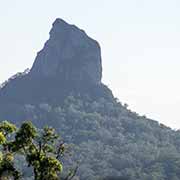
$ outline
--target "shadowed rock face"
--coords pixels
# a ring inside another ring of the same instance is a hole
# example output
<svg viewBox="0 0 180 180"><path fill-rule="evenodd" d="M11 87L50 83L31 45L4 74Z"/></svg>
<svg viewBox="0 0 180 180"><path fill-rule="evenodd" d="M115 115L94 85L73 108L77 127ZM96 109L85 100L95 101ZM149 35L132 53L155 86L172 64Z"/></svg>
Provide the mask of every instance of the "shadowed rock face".
<svg viewBox="0 0 180 180"><path fill-rule="evenodd" d="M68 81L83 81L95 84L100 84L102 76L101 53L99 44L94 40L87 36L85 32L73 25L71 25L60 19L56 19L50 32L50 36L49 40L45 43L44 48L38 53L32 68L29 74L34 78L51 78L55 77L57 79Z"/></svg>
<svg viewBox="0 0 180 180"><path fill-rule="evenodd" d="M71 93L87 95L94 98L99 97L112 97L112 93L101 81L102 75L101 52L98 42L88 37L84 31L73 25L71 25L60 19L56 19L50 32L50 37L45 44L42 50L38 53L34 63L30 71L28 71L25 73L19 73L8 80L0 89L0 103L8 103L25 104L30 103L32 104L42 102L54 103L57 104L61 102Z"/></svg>

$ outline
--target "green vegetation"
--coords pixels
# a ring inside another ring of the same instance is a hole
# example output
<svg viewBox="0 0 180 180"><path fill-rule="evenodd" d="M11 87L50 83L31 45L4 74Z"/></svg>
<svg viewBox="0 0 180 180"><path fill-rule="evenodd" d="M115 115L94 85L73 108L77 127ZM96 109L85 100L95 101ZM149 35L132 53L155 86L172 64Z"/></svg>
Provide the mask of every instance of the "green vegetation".
<svg viewBox="0 0 180 180"><path fill-rule="evenodd" d="M117 99L111 98L96 98L86 95L71 94L59 104L45 103L24 104L24 105L15 104L0 110L0 119L11 119L15 118L14 122L18 124L25 119L32 119L33 124L36 124L37 127L42 128L44 124L56 128L56 131L61 134L62 137L65 142L73 147L73 156L69 157L68 162L63 162L63 172L66 172L67 167L73 162L81 161L80 163L77 174L82 180L98 180L107 177L123 177L130 180L176 180L180 179L180 131L175 131L165 126L138 114L127 109L127 105L122 105ZM35 147L39 147L38 140L37 138L32 138ZM36 170L36 167L32 161L30 166ZM40 139L42 140L44 129L41 133ZM59 165L58 174L61 169ZM3 138L0 139L3 143Z"/></svg>
<svg viewBox="0 0 180 180"><path fill-rule="evenodd" d="M8 140L8 136L9 136L15 132L16 130L16 126L6 121L5 121L0 124L0 143L2 151L0 156L0 177L3 179L10 177L14 177L15 180L19 180L20 178L20 172L15 168L14 161L14 156L15 152L11 151L9 147L9 145L12 143L10 142L12 141Z"/></svg>
<svg viewBox="0 0 180 180"><path fill-rule="evenodd" d="M0 179L8 179L12 177L17 180L24 178L28 178L22 176L23 174L17 166L23 161L19 162L15 161L17 155L24 157L26 161L27 166L33 170L33 180L60 180L60 175L62 171L62 164L61 160L64 154L65 150L65 146L59 136L52 127L46 127L42 130L37 130L30 121L28 122L24 122L19 129L15 125L10 123L6 121L0 122L0 143L1 147L0 168ZM74 176L74 172L72 172L66 176L66 180L71 179L72 176Z"/></svg>

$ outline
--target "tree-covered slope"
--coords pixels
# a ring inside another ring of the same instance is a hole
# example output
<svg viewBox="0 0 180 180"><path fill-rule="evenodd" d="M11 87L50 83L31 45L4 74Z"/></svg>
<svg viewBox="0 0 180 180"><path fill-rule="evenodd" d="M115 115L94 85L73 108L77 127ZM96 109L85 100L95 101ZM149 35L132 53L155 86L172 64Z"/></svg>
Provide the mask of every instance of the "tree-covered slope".
<svg viewBox="0 0 180 180"><path fill-rule="evenodd" d="M180 179L180 133L172 130L169 128L157 122L138 115L138 114L129 110L114 98L110 99L100 98L96 100L92 100L89 96L73 95L69 95L61 105L52 105L47 103L43 103L34 105L33 104L17 105L15 111L12 111L15 109L9 109L7 116L12 115L8 120L16 120L16 122L21 122L17 120L30 119L40 127L44 126L46 124L56 128L67 143L72 143L75 145L73 151L75 152L73 157L75 161L81 161L79 171L79 175L84 179L97 179L103 176L125 176L133 179L152 180L159 180ZM0 109L1 120L6 116L4 115Z"/></svg>

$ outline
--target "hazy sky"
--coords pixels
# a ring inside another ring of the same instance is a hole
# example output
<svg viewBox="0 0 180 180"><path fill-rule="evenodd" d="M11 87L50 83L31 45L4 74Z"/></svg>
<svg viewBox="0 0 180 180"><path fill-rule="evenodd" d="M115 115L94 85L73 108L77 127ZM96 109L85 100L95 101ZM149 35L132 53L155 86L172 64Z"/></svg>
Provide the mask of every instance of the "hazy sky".
<svg viewBox="0 0 180 180"><path fill-rule="evenodd" d="M179 81L180 77L180 0L91 0L87 1L83 0L20 0L0 0L0 83L15 73L31 67L37 53L43 46L44 42L48 39L51 26L54 20L58 17L62 18L70 23L75 24L86 31L88 35L99 41L101 45L103 62L103 82L109 86L122 103L127 103L132 110L161 122L176 129L180 128L180 85Z"/></svg>

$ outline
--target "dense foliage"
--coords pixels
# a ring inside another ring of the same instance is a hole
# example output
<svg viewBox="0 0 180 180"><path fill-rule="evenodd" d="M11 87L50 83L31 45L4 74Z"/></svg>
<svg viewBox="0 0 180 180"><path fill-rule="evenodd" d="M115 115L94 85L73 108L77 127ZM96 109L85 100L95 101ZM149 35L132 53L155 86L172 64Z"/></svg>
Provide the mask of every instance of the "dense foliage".
<svg viewBox="0 0 180 180"><path fill-rule="evenodd" d="M34 125L30 122L24 122L19 129L13 124L6 121L0 122L0 146L1 150L0 163L0 179L4 180L12 178L16 180L24 179L45 180L57 180L61 179L64 180L68 180L72 179L75 175L76 168L74 171L70 171L64 178L61 176L62 172L62 158L64 154L65 150L65 146L59 136L52 127L46 127L42 130L37 130ZM31 171L29 177L23 173L25 166L29 167ZM19 157L19 161L17 161L18 155Z"/></svg>
<svg viewBox="0 0 180 180"><path fill-rule="evenodd" d="M15 180L19 180L20 178L20 173L16 168L14 162L14 158L15 152L10 149L9 146L12 143L10 139L9 141L8 135L9 136L15 132L16 130L16 126L6 121L5 121L0 124L0 146L1 150L0 165L0 179L5 179L5 178L9 179L10 178L14 178Z"/></svg>
<svg viewBox="0 0 180 180"><path fill-rule="evenodd" d="M62 136L65 141L74 145L74 153L73 157L75 161L80 160L80 165L78 173L81 179L92 180L100 179L103 177L107 177L111 176L116 177L124 177L129 179L148 180L176 180L180 179L180 131L175 131L155 121L148 119L144 116L140 116L136 113L129 110L126 105L123 105L116 99L97 98L96 100L87 95L87 96L76 95L70 94L60 105L44 103L34 104L16 105L13 111L12 116L16 117L16 121L19 122L23 119L30 119L41 128L45 124L53 126ZM5 113L1 111L0 114L4 118Z"/></svg>

